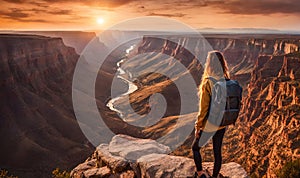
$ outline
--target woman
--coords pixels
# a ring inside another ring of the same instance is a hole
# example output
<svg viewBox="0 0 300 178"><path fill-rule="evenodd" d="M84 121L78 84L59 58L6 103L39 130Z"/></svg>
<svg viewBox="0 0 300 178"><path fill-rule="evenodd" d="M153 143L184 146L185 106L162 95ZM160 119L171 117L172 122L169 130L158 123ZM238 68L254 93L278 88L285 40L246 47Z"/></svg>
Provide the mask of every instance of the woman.
<svg viewBox="0 0 300 178"><path fill-rule="evenodd" d="M214 166L213 173L212 177L218 177L221 167L222 161L221 150L222 142L225 131L225 126L221 127L212 124L208 121L208 117L211 98L212 92L212 87L214 83L214 80L211 80L211 77L217 80L224 79L229 79L229 74L228 70L227 63L222 53L218 51L212 51L208 53L208 54L202 79L199 89L200 89L200 97L199 108L200 106L198 117L195 123L195 138L193 142L192 148L194 160L197 170L195 173L195 177L205 178L210 176L203 170L202 165L202 161L201 157L200 152L201 147L199 145L203 146L208 140L210 136L214 134L213 138Z"/></svg>

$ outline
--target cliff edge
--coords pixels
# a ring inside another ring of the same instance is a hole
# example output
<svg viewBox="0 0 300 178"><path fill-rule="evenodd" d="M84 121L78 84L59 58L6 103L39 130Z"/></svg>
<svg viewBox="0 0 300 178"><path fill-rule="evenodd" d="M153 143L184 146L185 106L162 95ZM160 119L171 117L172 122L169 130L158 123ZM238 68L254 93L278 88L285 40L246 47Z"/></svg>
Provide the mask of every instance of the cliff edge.
<svg viewBox="0 0 300 178"><path fill-rule="evenodd" d="M195 169L193 160L189 158L178 156L172 156L167 154L170 150L170 148L155 141L150 139L141 139L135 138L125 135L115 135L109 144L102 144L98 146L92 156L83 163L74 168L71 173L71 176L75 178L90 177L127 177L125 178L141 177L192 177L194 173ZM232 162L222 165L221 173L224 177L237 178L244 178L248 177L246 172L239 164ZM213 162L206 162L202 164L205 169L212 173L213 166Z"/></svg>

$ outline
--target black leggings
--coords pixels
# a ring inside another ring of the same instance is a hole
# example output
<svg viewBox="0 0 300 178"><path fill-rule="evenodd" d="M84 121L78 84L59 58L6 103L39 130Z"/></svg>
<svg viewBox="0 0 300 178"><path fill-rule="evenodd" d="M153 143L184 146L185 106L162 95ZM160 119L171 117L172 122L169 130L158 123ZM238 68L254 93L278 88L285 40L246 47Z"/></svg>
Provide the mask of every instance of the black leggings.
<svg viewBox="0 0 300 178"><path fill-rule="evenodd" d="M217 177L220 171L222 162L222 158L221 151L222 143L226 127L217 131L216 132L212 139L213 141L214 162L213 177ZM200 154L200 150L201 148L199 145L203 146L204 142L205 144L209 138L212 134L212 133L200 131L199 136L199 138L195 138L192 145L192 148L194 160L197 170L197 171L201 171L203 170L202 165L202 159ZM202 143L199 143L199 139L200 141ZM201 141L200 139L201 137Z"/></svg>

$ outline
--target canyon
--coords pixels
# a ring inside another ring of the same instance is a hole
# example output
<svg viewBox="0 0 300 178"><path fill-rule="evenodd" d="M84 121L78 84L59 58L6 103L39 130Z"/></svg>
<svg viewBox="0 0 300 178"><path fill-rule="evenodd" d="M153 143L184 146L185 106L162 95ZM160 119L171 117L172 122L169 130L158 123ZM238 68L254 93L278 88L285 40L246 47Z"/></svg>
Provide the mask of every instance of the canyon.
<svg viewBox="0 0 300 178"><path fill-rule="evenodd" d="M48 177L56 166L69 171L92 154L95 148L88 142L77 123L72 105L72 79L75 66L79 57L79 53L87 43L86 39L76 46L70 42L68 48L61 37L47 37L35 35L0 34L1 64L1 108L0 140L2 141L0 166L21 177ZM300 84L298 67L300 63L300 36L294 35L232 34L203 34L212 48L223 52L228 62L232 78L240 82L244 89L243 106L237 124L228 128L225 136L223 150L223 163L236 162L243 166L249 175L259 177L274 177L277 171L287 162L291 160L299 159L299 110ZM129 102L134 112L143 115L152 111L148 99L157 92L163 95L167 104L166 110L158 122L144 127L136 126L125 121L114 111L110 110L107 106L108 101L112 98L111 89L114 77L117 72L117 64L120 60L118 52L131 47L125 44L116 49L106 58L99 71L95 87L95 92L97 107L105 123L114 134L124 134L139 138L146 138L157 139L169 133L179 120L179 114L184 117L182 125L193 124L197 114L198 107L189 107L180 113L181 108L180 93L175 82L188 75L186 71L178 70L170 59L162 60L157 64L157 58L153 57L154 53L165 59L162 54L170 56L180 62L192 76L197 86L200 82L204 63L201 58L206 55L196 46L200 42L195 38L182 36L176 37L180 43L175 43L170 40L146 36L133 48L131 55L120 65L127 70L139 71L150 69L152 65L163 66L164 71L172 71L170 76L166 76L153 72L138 76L133 76L133 83L139 88L129 95ZM191 127L185 141L174 150L171 155L191 157L190 145L194 137ZM210 143L203 148L204 161L209 162L213 161L212 147ZM126 103L126 99L119 99L113 104L120 109L125 109L125 118L133 117L133 112L126 112L126 108L122 108ZM128 86L124 81L119 81L117 88L119 93L124 93ZM92 38L89 33L84 39ZM186 50L187 45L194 47ZM101 136L101 130L95 131Z"/></svg>
<svg viewBox="0 0 300 178"><path fill-rule="evenodd" d="M252 177L276 177L276 172L289 161L299 159L299 121L299 75L297 71L299 64L299 36L279 35L206 35L205 38L211 44L213 49L219 50L223 52L228 62L232 78L239 81L244 89L243 107L238 121L235 126L230 126L225 137L223 155L224 162L229 162L233 161L242 165ZM135 112L141 114L147 114L151 109L149 102L150 96L156 93L163 94L168 104L165 114L161 120L155 124L144 128L138 137L157 139L165 135L170 134L171 128L175 125L179 117L180 104L178 90L174 85L174 81L156 73L151 73L137 77L135 82L139 88L129 96L130 103ZM196 83L199 84L203 67L198 61L192 61L196 58L179 45L166 40L149 37L144 37L136 49L136 55L145 54L140 58L128 59L126 66L128 70L134 67L138 67L146 70L152 67L138 60L146 59L150 63L156 59L147 56L151 56L152 52L168 54L179 60L186 61L191 65L185 65L193 75ZM190 146L193 139L193 134L191 134L182 145L170 154L191 157L192 157ZM205 161L213 161L212 144L210 143L202 150ZM116 101L117 106L126 110L126 99ZM195 44L194 38L180 38L187 43ZM184 116L189 123L188 118L195 117L195 113ZM167 70L174 70L171 65L159 64L167 66ZM125 118L131 118L132 116L129 111ZM193 108L186 113L194 113ZM185 74L179 73L180 77Z"/></svg>

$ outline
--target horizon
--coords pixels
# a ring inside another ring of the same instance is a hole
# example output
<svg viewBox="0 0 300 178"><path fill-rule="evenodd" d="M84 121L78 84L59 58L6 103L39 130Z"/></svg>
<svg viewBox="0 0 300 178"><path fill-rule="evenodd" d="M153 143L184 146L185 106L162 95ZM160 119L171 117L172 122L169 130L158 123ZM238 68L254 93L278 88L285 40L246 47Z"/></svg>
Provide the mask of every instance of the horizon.
<svg viewBox="0 0 300 178"><path fill-rule="evenodd" d="M238 34L288 34L286 35L293 34L300 34L300 30L283 30L267 28L199 28L194 30L196 30L196 32L205 33L210 33L215 34L213 33ZM93 30L93 29L88 30L76 29L16 29L6 30L0 29L0 33L13 32L83 32L100 33L98 32L106 31L106 29L103 30L97 29ZM126 31L130 32L149 31L168 32L168 30L157 30L137 29L107 29L109 31ZM184 33L186 31L179 31L177 32L182 32Z"/></svg>

